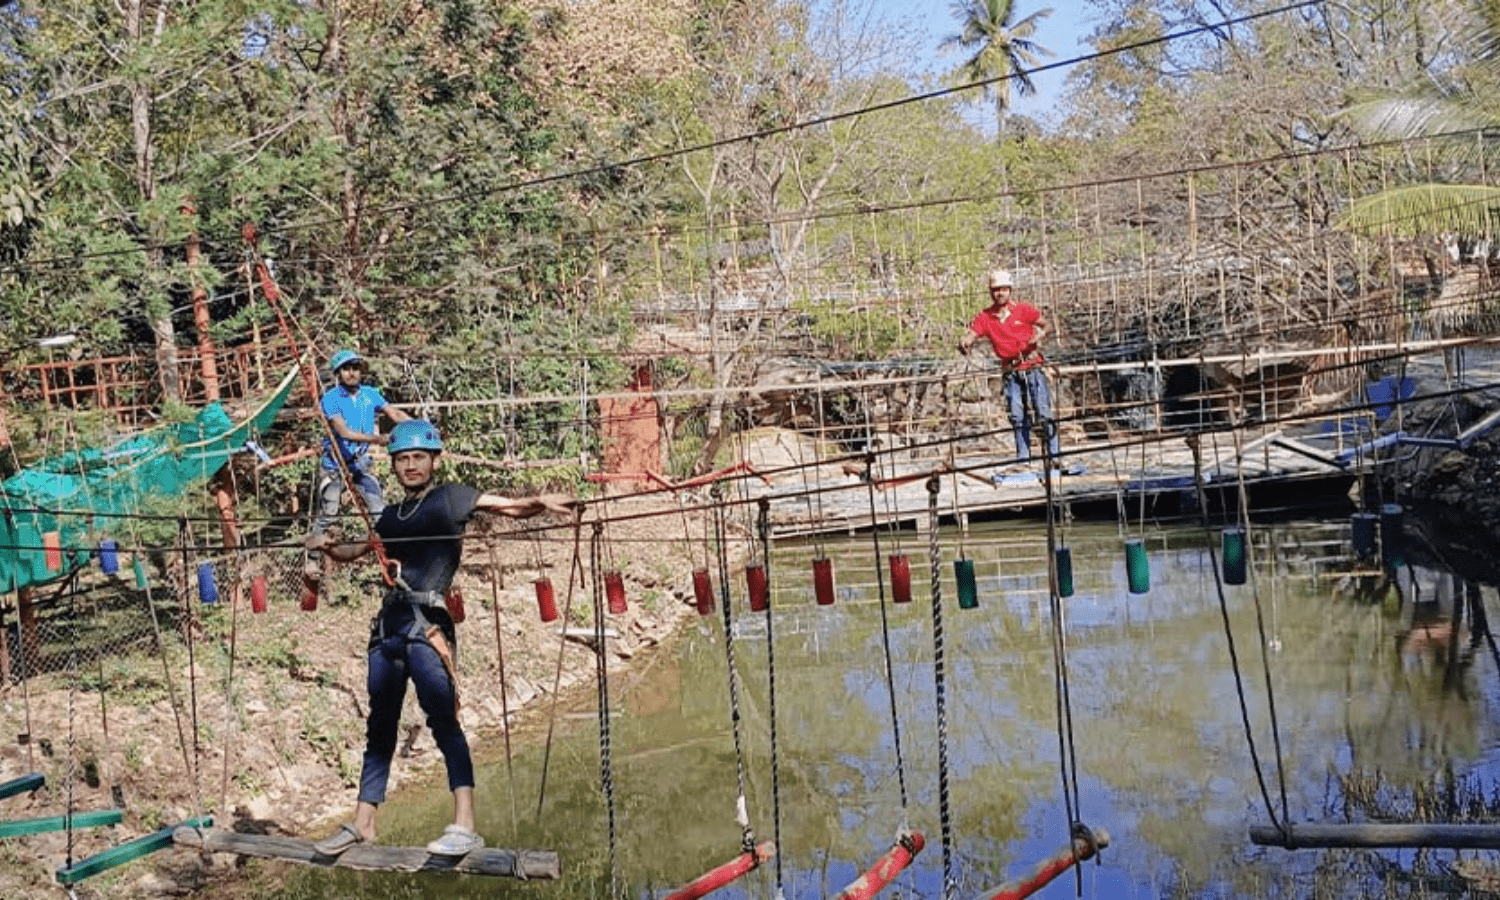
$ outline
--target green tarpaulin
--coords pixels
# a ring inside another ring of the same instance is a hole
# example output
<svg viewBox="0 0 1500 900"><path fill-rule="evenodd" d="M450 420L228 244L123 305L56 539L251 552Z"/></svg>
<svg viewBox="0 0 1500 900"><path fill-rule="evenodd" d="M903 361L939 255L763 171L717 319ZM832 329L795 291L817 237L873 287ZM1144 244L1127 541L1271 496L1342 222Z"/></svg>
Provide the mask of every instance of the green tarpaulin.
<svg viewBox="0 0 1500 900"><path fill-rule="evenodd" d="M214 475L233 455L268 429L295 385L295 369L289 371L272 396L246 420L235 424L218 402L203 408L191 422L152 429L104 450L88 449L43 460L0 483L0 593L54 581L88 562L98 536L128 532L128 522L120 516L135 513L151 499L182 497ZM49 566L43 536L56 531L62 564Z"/></svg>

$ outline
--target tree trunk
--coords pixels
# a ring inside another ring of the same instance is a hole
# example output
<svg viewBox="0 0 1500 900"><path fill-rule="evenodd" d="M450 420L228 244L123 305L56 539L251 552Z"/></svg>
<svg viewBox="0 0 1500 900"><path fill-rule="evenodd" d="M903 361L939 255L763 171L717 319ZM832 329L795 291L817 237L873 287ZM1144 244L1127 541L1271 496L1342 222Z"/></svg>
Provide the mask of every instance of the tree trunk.
<svg viewBox="0 0 1500 900"><path fill-rule="evenodd" d="M200 366L206 401L215 402L221 400L215 350L210 331L211 323L207 293L196 276L200 253L200 241L195 231L189 233L186 242L185 259L193 280L191 297L200 358ZM197 212L190 203L184 203L181 209L185 216L191 218Z"/></svg>
<svg viewBox="0 0 1500 900"><path fill-rule="evenodd" d="M135 160L134 176L141 200L147 204L155 198L154 163L151 123L152 100L149 85L137 79L131 82L131 123ZM148 313L156 345L156 363L165 401L180 402L182 398L181 386L175 342L175 332L168 308L159 318L152 318ZM127 33L138 53L144 42L143 24L144 0L129 0L125 8ZM147 253L153 269L159 269L164 265L160 250L152 248ZM159 18L155 29L159 33L165 23Z"/></svg>

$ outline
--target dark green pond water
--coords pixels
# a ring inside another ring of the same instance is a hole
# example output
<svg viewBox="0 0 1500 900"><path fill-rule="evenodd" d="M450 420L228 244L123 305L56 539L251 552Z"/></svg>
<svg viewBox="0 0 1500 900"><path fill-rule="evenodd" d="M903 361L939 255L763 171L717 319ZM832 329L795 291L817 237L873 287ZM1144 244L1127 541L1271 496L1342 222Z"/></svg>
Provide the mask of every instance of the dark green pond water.
<svg viewBox="0 0 1500 900"><path fill-rule="evenodd" d="M1068 529L1077 591L1065 602L1068 680L1079 819L1113 838L1100 863L1081 868L1085 897L1411 896L1454 886L1442 873L1453 853L1288 851L1253 846L1247 829L1271 822L1247 739L1208 543L1219 540L1199 529L1145 531L1151 590L1129 594L1121 533L1112 525ZM1297 823L1407 813L1406 788L1446 780L1448 802L1463 803L1465 784L1494 775L1500 748L1496 657L1488 644L1470 645L1470 614L1453 623L1455 597L1477 596L1496 616L1494 587L1465 584L1436 568L1403 567L1394 586L1371 590L1371 579L1352 576L1347 522L1256 527L1251 584L1223 588L1260 770L1273 805ZM779 803L773 803L766 619L745 609L742 573L733 571L734 628L748 812L758 840L772 839L779 811L780 881L788 899L833 896L889 849L903 820L926 836L927 848L882 897L941 897L943 881L933 631L926 539L907 533L899 549L911 556L916 602L889 606L890 683L869 537L777 550L772 562ZM943 594L952 897L978 897L1057 852L1068 840L1043 529L1028 524L979 527L961 545L975 565L978 609L958 609L950 559L961 550L954 534L944 534ZM738 853L737 784L722 616L716 611L628 675L611 675L611 754L616 834L613 872L626 897L659 897ZM455 876L363 874L298 869L279 897L608 897L612 870L597 718L591 706L560 713L539 817L543 741L517 739L512 780L498 738L480 745L480 828L492 846L555 849L563 860L563 882L529 884ZM450 802L441 785L403 789L382 811L382 841L421 845L449 822ZM831 608L814 605L810 561L819 548L834 559L838 599ZM768 865L713 897L775 898L778 868ZM1079 883L1070 871L1037 896L1073 897ZM1280 729L1271 731L1267 698L1273 696ZM901 735L899 766L889 689Z"/></svg>

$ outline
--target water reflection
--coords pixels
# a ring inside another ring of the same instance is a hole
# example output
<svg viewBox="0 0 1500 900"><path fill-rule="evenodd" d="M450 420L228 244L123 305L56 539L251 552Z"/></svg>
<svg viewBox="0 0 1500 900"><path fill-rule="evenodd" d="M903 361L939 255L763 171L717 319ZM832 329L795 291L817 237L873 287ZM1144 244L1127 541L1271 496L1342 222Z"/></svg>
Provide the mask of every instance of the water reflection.
<svg viewBox="0 0 1500 900"><path fill-rule="evenodd" d="M1405 868L1410 856L1291 853L1251 846L1246 827L1270 822L1263 795L1297 822L1377 815L1396 785L1494 773L1498 761L1496 655L1484 611L1495 591L1436 569L1406 564L1389 573L1348 557L1346 525L1309 523L1254 529L1250 585L1221 589L1240 667L1234 676L1209 546L1218 539L1197 528L1146 532L1152 589L1142 596L1127 593L1122 535L1113 527L1073 527L1069 532L1077 593L1065 602L1072 723L1083 819L1114 837L1101 866L1083 869L1085 892L1112 897L1360 896ZM743 613L742 586L735 583L743 763L751 820L758 839L771 839L777 809L787 898L832 896L889 848L904 820L927 836L928 848L884 897L941 897L933 635L925 558L911 550L916 603L888 606L892 655L888 687L872 549L867 539L821 545L834 562L840 598L833 607L814 606L810 548L779 548L772 562L780 804L772 802L767 636L764 619ZM960 611L953 596L951 540L942 567L952 850L962 898L1017 876L1067 843L1043 533L1036 527L993 526L969 533L962 552L974 562L980 607ZM741 834L734 818L738 767L731 735L722 624L718 616L700 621L641 672L614 678L612 743L617 865L631 897L657 897L737 854ZM526 885L446 877L296 872L291 896L602 897L609 895L610 845L599 782L599 741L592 710L570 710L558 725L545 801L537 818L541 740L521 740L512 785L502 759L491 758L480 779L481 829L495 846L554 847L564 859L561 885ZM392 805L383 840L419 844L446 820L446 794L437 788L407 791ZM766 867L714 897L773 897L774 868ZM1039 896L1073 896L1075 881L1067 874ZM1279 729L1273 740L1263 664L1268 666ZM893 736L889 687L895 692L902 767ZM1241 716L1247 716L1256 751L1253 758Z"/></svg>

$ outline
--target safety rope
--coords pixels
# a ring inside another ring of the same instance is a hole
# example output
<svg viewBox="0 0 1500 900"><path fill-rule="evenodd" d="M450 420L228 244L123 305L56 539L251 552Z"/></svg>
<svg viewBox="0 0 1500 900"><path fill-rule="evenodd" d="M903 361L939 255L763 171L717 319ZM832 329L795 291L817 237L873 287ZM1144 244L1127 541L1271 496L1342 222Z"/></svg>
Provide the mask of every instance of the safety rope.
<svg viewBox="0 0 1500 900"><path fill-rule="evenodd" d="M597 697L599 728L600 771L601 790L605 800L608 834L608 860L610 884L610 899L622 897L619 881L618 846L616 820L616 808L613 783L610 712L608 678L608 657L606 644L604 591L601 566L602 522L596 520L593 524L590 555L590 576L593 603Z"/></svg>
<svg viewBox="0 0 1500 900"><path fill-rule="evenodd" d="M252 267L259 276L262 284L262 292L276 316L280 327L288 342L293 357L299 360L298 369L313 405L320 407L321 391L314 364L309 357L303 356L280 298L280 291L265 261L258 252L254 227L246 225L244 235ZM329 457L336 463L345 493L353 498L355 507L365 524L369 542L378 562L383 580L388 587L406 587L400 576L399 567L393 565L374 526L374 519L361 493L355 488L352 474L339 449L338 436L334 433L331 423L319 408L317 418L330 445Z"/></svg>
<svg viewBox="0 0 1500 900"><path fill-rule="evenodd" d="M503 731L511 807L512 829L517 829L517 809L511 738L511 721L508 703L508 688L502 637L501 610L499 595L499 584L500 572L495 545L495 539L492 533L487 543L490 566L491 610L494 622L498 675L500 684Z"/></svg>
<svg viewBox="0 0 1500 900"><path fill-rule="evenodd" d="M1204 513L1205 531L1208 535L1208 555L1213 576L1228 648L1242 722L1254 773L1271 823L1281 835L1285 846L1292 847L1292 838L1287 817L1278 817L1272 801L1250 722L1247 699L1218 560L1213 548L1212 533L1207 521L1206 496L1203 480L1201 451L1198 434L1189 434L1186 439L1193 456L1196 493L1200 508ZM1280 767L1280 744L1274 709L1272 701L1271 714L1273 734L1277 734L1276 742L1278 761ZM1264 630L1258 601L1256 607L1257 619L1261 624L1261 638L1264 643ZM1269 673L1267 664L1267 683L1269 692Z"/></svg>
<svg viewBox="0 0 1500 900"><path fill-rule="evenodd" d="M934 657L935 702L938 755L939 806L943 878L941 898L948 900L957 886L953 871L952 848L952 822L949 785L948 749L946 715L946 675L944 630L942 612L942 569L939 536L940 513L938 507L938 497L941 486L939 475L934 474L927 479L929 550L931 585Z"/></svg>
<svg viewBox="0 0 1500 900"><path fill-rule="evenodd" d="M769 716L769 744L772 790L773 822L773 839L777 848L774 860L776 895L774 900L784 900L781 824L776 677L772 607L769 595L772 578L770 548L770 499L762 495L758 500L757 529L761 547L761 560L766 578L768 597L764 612L767 641L768 696Z"/></svg>
<svg viewBox="0 0 1500 900"><path fill-rule="evenodd" d="M738 791L735 808L736 820L742 830L742 850L753 854L755 847L755 837L748 815L745 764L741 738L741 712L739 707L737 670L734 653L733 627L729 581L723 499L723 494L720 484L715 482L709 491L715 503L713 522L718 564L729 697Z"/></svg>

